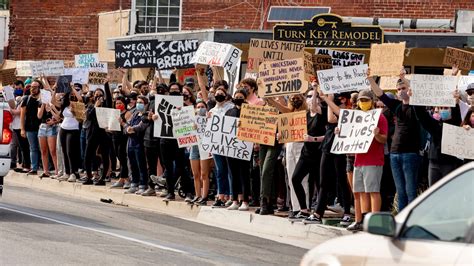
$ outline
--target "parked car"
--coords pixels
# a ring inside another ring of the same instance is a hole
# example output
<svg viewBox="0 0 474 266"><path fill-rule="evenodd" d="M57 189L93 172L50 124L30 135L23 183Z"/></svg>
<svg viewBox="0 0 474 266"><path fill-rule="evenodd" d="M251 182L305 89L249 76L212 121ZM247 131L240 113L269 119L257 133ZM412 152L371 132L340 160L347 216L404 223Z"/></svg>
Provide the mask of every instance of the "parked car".
<svg viewBox="0 0 474 266"><path fill-rule="evenodd" d="M323 265L327 266L338 265L454 265L474 265L474 161L457 169L436 183L411 203L395 217L388 213L378 213L368 214L364 220L364 232L329 240L307 252L300 265Z"/></svg>
<svg viewBox="0 0 474 266"><path fill-rule="evenodd" d="M4 100L3 95L0 95L0 121L2 121L0 124L0 130L1 134L0 143L0 196L2 195L3 187L3 180L5 175L9 172L11 160L10 155L10 143L12 139L12 135L13 133L10 126L13 120L12 114L10 112L8 103Z"/></svg>

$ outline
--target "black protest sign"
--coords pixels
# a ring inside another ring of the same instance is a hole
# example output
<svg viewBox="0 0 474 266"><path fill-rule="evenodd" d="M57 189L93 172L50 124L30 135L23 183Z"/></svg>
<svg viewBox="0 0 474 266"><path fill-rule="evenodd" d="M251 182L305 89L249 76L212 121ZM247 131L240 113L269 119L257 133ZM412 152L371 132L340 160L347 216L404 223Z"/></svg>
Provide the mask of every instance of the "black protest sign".
<svg viewBox="0 0 474 266"><path fill-rule="evenodd" d="M72 75L61 75L63 76L59 76L57 82L57 87L56 92L59 93L66 93L70 92L70 85L72 82Z"/></svg>
<svg viewBox="0 0 474 266"><path fill-rule="evenodd" d="M140 41L127 41L115 42L115 63L116 67L131 68L136 68L157 67L162 70L169 69L194 67L190 62L198 48L198 40L161 41L155 40L142 40Z"/></svg>

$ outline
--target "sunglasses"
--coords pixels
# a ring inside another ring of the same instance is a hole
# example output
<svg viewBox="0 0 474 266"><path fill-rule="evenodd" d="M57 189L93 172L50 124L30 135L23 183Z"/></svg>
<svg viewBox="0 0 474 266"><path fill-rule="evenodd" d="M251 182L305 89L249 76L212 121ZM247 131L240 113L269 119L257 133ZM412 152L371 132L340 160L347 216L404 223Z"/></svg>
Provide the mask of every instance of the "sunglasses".
<svg viewBox="0 0 474 266"><path fill-rule="evenodd" d="M474 94L474 90L470 90L466 91L467 95L472 96Z"/></svg>

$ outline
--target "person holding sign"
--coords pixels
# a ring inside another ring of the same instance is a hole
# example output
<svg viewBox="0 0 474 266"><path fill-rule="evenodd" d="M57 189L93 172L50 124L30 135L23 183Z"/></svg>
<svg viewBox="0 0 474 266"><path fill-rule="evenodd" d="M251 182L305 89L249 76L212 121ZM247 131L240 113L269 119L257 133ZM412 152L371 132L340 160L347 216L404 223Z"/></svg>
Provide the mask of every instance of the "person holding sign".
<svg viewBox="0 0 474 266"><path fill-rule="evenodd" d="M244 78L246 79L241 80L239 84L246 91L247 95L246 101L250 104L263 106L265 103L262 99L258 97L258 87L257 83L255 79L249 78Z"/></svg>

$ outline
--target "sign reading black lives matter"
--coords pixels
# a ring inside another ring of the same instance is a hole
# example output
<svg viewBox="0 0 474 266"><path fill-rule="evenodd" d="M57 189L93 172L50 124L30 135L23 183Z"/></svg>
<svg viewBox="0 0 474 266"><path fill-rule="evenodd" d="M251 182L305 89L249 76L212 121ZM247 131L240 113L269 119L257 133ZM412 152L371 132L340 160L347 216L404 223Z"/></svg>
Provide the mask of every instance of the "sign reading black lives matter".
<svg viewBox="0 0 474 266"><path fill-rule="evenodd" d="M115 63L116 67L131 68L156 67L162 70L177 68L188 68L194 66L190 62L197 50L199 45L198 40L161 41L155 40L142 40L140 41L127 41L115 42Z"/></svg>
<svg viewBox="0 0 474 266"><path fill-rule="evenodd" d="M372 43L383 43L384 39L384 34L381 26L361 26L353 25L349 22L343 22L342 18L336 15L328 14L316 15L313 19L299 24L278 24L274 26L273 33L273 40L290 41L304 43L306 47L321 47L344 48L370 48Z"/></svg>
<svg viewBox="0 0 474 266"><path fill-rule="evenodd" d="M342 109L341 112L338 123L338 127L340 131L338 135L336 135L331 149L331 153L338 154L346 154L367 153L374 138L373 130L377 127L380 115L382 109L374 109L366 112L358 110L352 110Z"/></svg>

